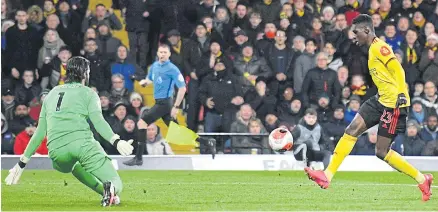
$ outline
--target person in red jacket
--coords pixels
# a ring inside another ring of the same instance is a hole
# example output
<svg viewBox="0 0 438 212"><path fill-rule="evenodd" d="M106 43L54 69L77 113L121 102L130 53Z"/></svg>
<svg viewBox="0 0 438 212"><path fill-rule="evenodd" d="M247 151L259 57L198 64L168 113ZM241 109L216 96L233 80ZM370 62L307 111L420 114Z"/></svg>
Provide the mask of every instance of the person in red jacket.
<svg viewBox="0 0 438 212"><path fill-rule="evenodd" d="M26 128L16 136L15 140L14 149L14 154L17 155L22 155L24 152L30 140L36 129L36 126L30 125L30 126ZM47 138L44 138L43 142L41 144L36 151L36 154L45 155L49 154L48 153L47 142Z"/></svg>

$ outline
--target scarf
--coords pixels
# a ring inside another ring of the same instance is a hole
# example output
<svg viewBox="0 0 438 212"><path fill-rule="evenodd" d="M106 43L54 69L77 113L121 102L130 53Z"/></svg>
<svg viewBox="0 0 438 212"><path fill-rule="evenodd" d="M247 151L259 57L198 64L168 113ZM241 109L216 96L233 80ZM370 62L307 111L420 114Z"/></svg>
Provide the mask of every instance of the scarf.
<svg viewBox="0 0 438 212"><path fill-rule="evenodd" d="M66 76L66 63L65 65L61 63L60 72L60 76L58 85L61 85L65 84Z"/></svg>
<svg viewBox="0 0 438 212"><path fill-rule="evenodd" d="M353 94L361 96L364 96L366 94L367 90L367 86L363 85L359 87L357 86L352 85L351 87L352 91L352 95Z"/></svg>
<svg viewBox="0 0 438 212"><path fill-rule="evenodd" d="M180 54L181 48L181 40L179 40L177 44L178 45L172 46L174 51L178 54Z"/></svg>
<svg viewBox="0 0 438 212"><path fill-rule="evenodd" d="M390 12L384 12L379 10L379 14L381 15L383 21L384 20L385 20L389 13Z"/></svg>
<svg viewBox="0 0 438 212"><path fill-rule="evenodd" d="M372 15L376 13L376 10L370 9L368 11L370 15Z"/></svg>
<svg viewBox="0 0 438 212"><path fill-rule="evenodd" d="M407 51L407 55L406 53L408 61L410 64L414 64L416 63L418 58L417 59L417 55L416 52L414 48L410 48L408 45Z"/></svg>
<svg viewBox="0 0 438 212"><path fill-rule="evenodd" d="M243 59L246 63L250 63L248 62L253 58L251 57L243 57Z"/></svg>
<svg viewBox="0 0 438 212"><path fill-rule="evenodd" d="M424 19L424 18L420 21L413 20L413 24L416 26L421 28L425 25L426 19Z"/></svg>
<svg viewBox="0 0 438 212"><path fill-rule="evenodd" d="M264 0L264 2L263 0L264 4L269 6L270 4L271 6L272 0Z"/></svg>
<svg viewBox="0 0 438 212"><path fill-rule="evenodd" d="M303 10L297 9L296 13L299 17L303 17L305 12L303 8Z"/></svg>
<svg viewBox="0 0 438 212"><path fill-rule="evenodd" d="M47 18L47 16L48 16L55 13L56 11L56 10L54 7L52 10L48 11L44 11L44 17Z"/></svg>
<svg viewBox="0 0 438 212"><path fill-rule="evenodd" d="M356 1L351 5L349 6L354 7L352 8L357 9L359 7L359 3L360 2ZM348 3L346 4L349 5Z"/></svg>
<svg viewBox="0 0 438 212"><path fill-rule="evenodd" d="M411 112L413 113L415 118L419 123L423 123L424 122L425 114L424 110L422 111L419 113L418 113L414 111Z"/></svg>

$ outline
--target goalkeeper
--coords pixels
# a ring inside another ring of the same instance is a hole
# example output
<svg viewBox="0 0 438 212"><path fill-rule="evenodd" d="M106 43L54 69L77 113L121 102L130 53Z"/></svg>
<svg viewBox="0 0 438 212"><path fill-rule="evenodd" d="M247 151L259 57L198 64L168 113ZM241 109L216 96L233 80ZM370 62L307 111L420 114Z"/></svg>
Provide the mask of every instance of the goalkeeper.
<svg viewBox="0 0 438 212"><path fill-rule="evenodd" d="M103 196L101 204L107 206L120 203L120 199L118 195L122 190L122 182L117 172L114 168L111 162L98 142L94 140L93 135L87 122L87 118L89 118L100 135L116 147L119 152L124 156L130 155L133 151L132 140L126 141L120 139L119 135L114 134L107 122L104 119L102 115L99 96L93 90L87 87L89 79L89 61L82 57L73 57L67 62L66 73L67 77L66 84L57 86L48 94L43 104L39 119L39 124L26 149L19 161L11 170L5 181L7 185L17 184L18 181L26 165L39 146L47 133L48 140L47 144L49 151L49 156L55 169L63 173L72 173L78 180L99 194Z"/></svg>

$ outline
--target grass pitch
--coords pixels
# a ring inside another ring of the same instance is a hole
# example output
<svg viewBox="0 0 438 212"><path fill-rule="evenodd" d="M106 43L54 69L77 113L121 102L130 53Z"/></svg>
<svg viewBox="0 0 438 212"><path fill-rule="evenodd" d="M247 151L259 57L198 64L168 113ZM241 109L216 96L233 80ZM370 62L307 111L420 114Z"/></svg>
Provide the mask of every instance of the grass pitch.
<svg viewBox="0 0 438 212"><path fill-rule="evenodd" d="M432 200L425 203L421 201L421 194L414 181L408 177L396 172L339 172L328 190L322 190L307 179L303 172L241 172L179 171L119 171L125 187L121 196L122 204L111 208L103 208L99 205L101 197L77 181L72 175L51 171L25 170L18 185L12 186L6 186L3 181L8 171L2 171L2 189L1 194L2 204L1 211L103 211L150 211L154 210L167 211L238 211L283 210L287 211L298 210L342 210L346 211L361 210L397 210L438 211L438 195L432 196ZM438 193L438 185L433 187ZM438 177L438 173L434 172L435 177Z"/></svg>

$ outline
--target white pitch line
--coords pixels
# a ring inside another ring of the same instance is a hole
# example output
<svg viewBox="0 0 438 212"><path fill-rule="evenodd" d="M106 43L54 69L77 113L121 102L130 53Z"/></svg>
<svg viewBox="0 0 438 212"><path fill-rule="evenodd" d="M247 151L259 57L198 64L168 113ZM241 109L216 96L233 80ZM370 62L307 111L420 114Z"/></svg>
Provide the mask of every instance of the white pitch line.
<svg viewBox="0 0 438 212"><path fill-rule="evenodd" d="M124 182L123 185L257 185L280 186L286 185L307 186L313 186L316 184L307 182L299 183L290 182L282 183L259 183L253 182L255 183L247 182ZM330 185L337 186L397 186L415 187L418 185L412 184L401 184L379 183L338 183L334 182L334 183ZM65 182L58 182L60 183L52 182L24 182L21 184L28 184L51 185L63 185ZM71 185L82 184L78 182L66 181L67 185ZM438 186L430 186L433 188L438 188Z"/></svg>

